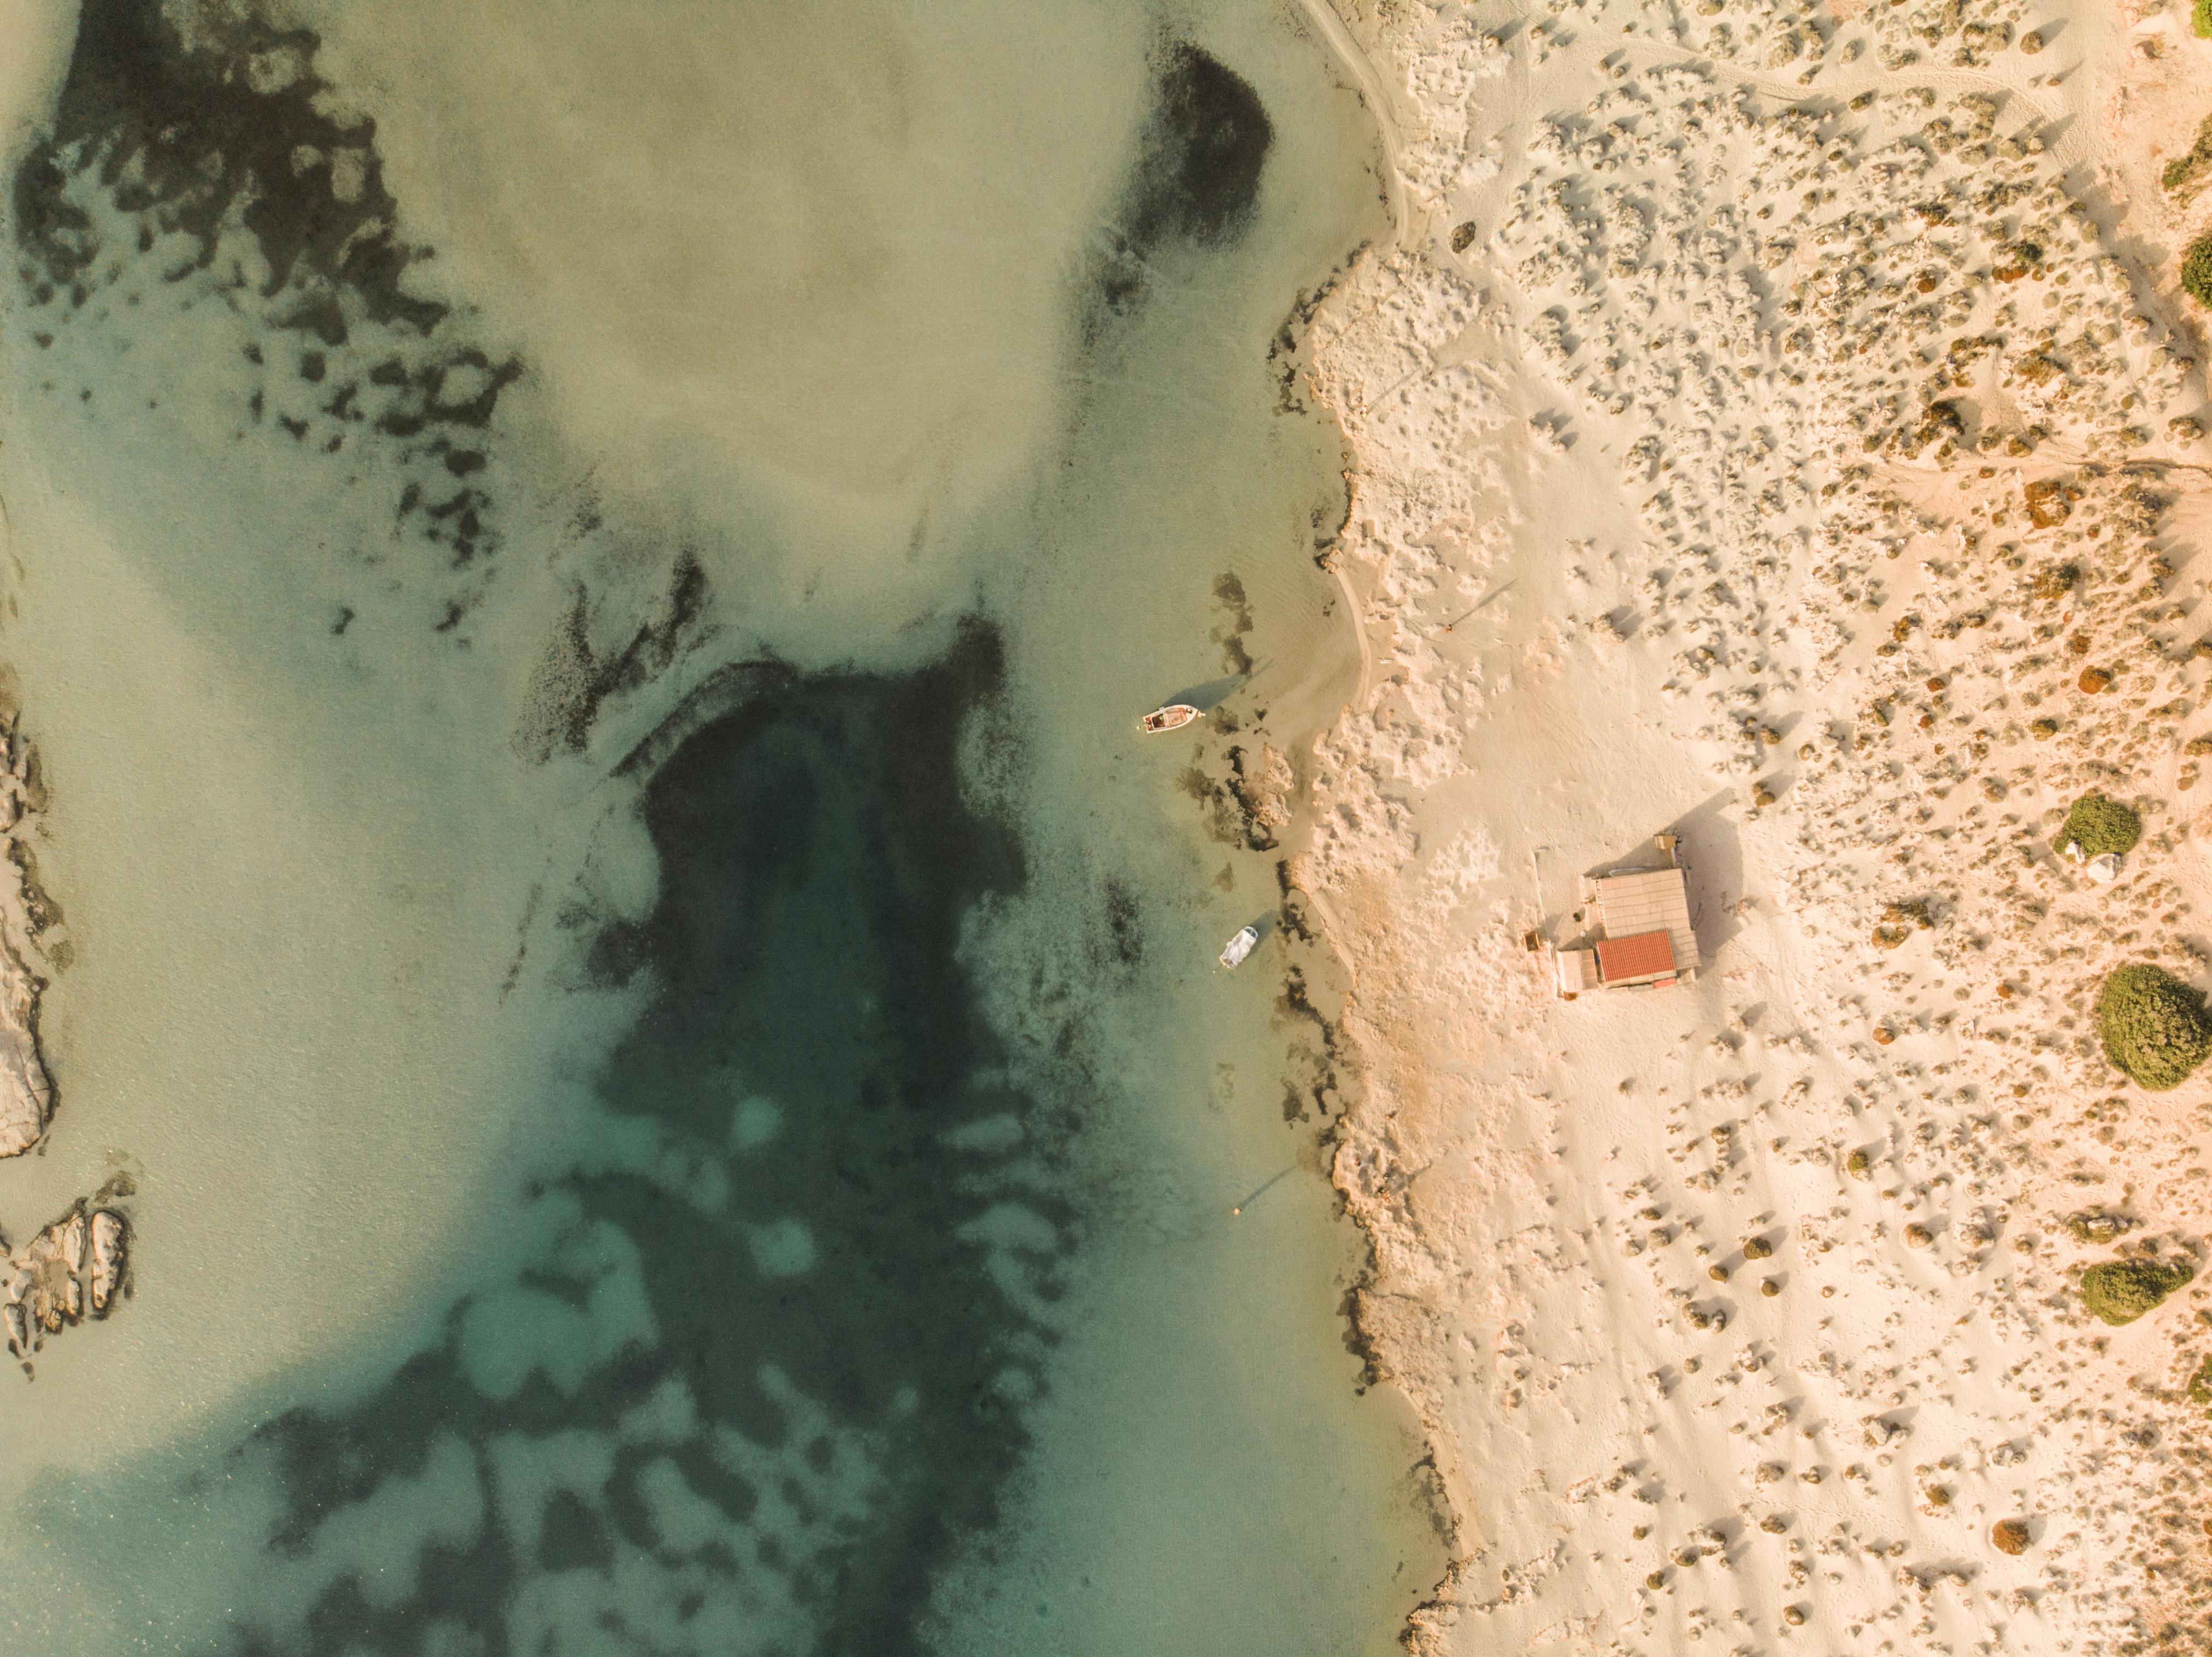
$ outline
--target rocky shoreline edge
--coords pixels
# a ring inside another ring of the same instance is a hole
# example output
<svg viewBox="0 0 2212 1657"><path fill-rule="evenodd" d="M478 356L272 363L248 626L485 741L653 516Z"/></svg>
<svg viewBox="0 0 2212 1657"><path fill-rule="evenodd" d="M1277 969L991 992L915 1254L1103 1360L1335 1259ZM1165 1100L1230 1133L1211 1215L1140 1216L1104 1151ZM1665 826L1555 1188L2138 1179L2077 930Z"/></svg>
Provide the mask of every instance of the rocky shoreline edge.
<svg viewBox="0 0 2212 1657"><path fill-rule="evenodd" d="M60 923L59 911L39 882L33 839L36 825L47 801L34 748L21 728L21 713L10 706L0 711L0 838L4 840L8 872L0 877L0 1157L17 1156L34 1147L45 1135L54 1106L54 1092L39 1038L39 1010L46 980L26 963L40 958L41 938ZM66 942L52 952L66 966Z"/></svg>
<svg viewBox="0 0 2212 1657"><path fill-rule="evenodd" d="M35 748L23 729L20 709L0 705L0 844L5 844L5 873L0 873L0 1159L21 1155L41 1145L52 1123L57 1097L40 1037L40 1005L49 980L32 962L51 972L67 966L70 954L59 908L40 883L34 840L48 799ZM106 1318L128 1291L129 1220L120 1209L103 1205L112 1190L80 1203L15 1248L0 1239L0 1337L28 1375L31 1358L47 1338L85 1320Z"/></svg>
<svg viewBox="0 0 2212 1657"><path fill-rule="evenodd" d="M88 1318L104 1319L127 1290L128 1222L119 1211L80 1203L18 1248L6 1252L0 1280L0 1326L4 1326L7 1350L20 1360L27 1360L48 1337Z"/></svg>

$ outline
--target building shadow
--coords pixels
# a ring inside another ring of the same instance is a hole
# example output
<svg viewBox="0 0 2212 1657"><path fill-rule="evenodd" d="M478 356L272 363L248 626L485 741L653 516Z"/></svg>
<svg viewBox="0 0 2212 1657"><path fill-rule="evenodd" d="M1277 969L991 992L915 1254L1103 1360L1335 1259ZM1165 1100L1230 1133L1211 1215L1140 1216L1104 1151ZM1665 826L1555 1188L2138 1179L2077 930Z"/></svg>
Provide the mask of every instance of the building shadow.
<svg viewBox="0 0 2212 1657"><path fill-rule="evenodd" d="M1743 892L1743 860L1739 826L1723 814L1736 803L1733 790L1723 789L1644 839L1584 869L1583 878L1591 881L1611 874L1667 868L1669 857L1658 843L1661 837L1672 836L1675 841L1674 861L1684 868L1692 923L1702 962L1710 969L1721 948L1744 929L1738 906ZM1577 892L1572 910L1578 925L1585 920L1584 908Z"/></svg>

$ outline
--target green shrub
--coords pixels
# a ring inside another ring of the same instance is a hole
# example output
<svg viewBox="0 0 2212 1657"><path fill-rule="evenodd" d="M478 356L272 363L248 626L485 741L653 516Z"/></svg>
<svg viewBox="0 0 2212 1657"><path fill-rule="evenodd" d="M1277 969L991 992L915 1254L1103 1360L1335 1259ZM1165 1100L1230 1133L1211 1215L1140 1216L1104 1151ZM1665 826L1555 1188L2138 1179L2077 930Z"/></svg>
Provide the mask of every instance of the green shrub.
<svg viewBox="0 0 2212 1657"><path fill-rule="evenodd" d="M2202 189L2212 173L2212 117L2201 125L2191 151L2169 161L2160 174L2161 186L2166 192L2180 194L2185 201ZM2206 33L2204 23L2208 12L2212 10L2212 0L2196 0L2199 34Z"/></svg>
<svg viewBox="0 0 2212 1657"><path fill-rule="evenodd" d="M2193 242L2185 254L2180 274L2182 288L2202 303L2212 307L2212 233L2208 233Z"/></svg>
<svg viewBox="0 0 2212 1657"><path fill-rule="evenodd" d="M2191 1401L2201 1405L2212 1406L2212 1356L2207 1356L2199 1365L2187 1384L2187 1395Z"/></svg>
<svg viewBox="0 0 2212 1657"><path fill-rule="evenodd" d="M2107 977L2096 1008L2098 1026L2107 1058L2139 1085L2151 1091L2172 1090L2186 1079L2212 1049L2212 1020L2208 1020L2203 998L2189 986L2154 966L2135 965L2120 968Z"/></svg>
<svg viewBox="0 0 2212 1657"><path fill-rule="evenodd" d="M2180 1264L2167 1266L2153 1260L2121 1258L2089 1267L2082 1275L2081 1287L2085 1310L2110 1325L2124 1325L2154 1308L2169 1295L2191 1280L2191 1268Z"/></svg>
<svg viewBox="0 0 2212 1657"><path fill-rule="evenodd" d="M2125 854L2141 840L2140 816L2131 808L2092 790L2073 804L2057 838L2062 850L2070 843L2078 845L2084 857L2094 858L2109 853Z"/></svg>
<svg viewBox="0 0 2212 1657"><path fill-rule="evenodd" d="M2199 38L2212 39L2212 0L2194 0L2192 21L2194 33Z"/></svg>

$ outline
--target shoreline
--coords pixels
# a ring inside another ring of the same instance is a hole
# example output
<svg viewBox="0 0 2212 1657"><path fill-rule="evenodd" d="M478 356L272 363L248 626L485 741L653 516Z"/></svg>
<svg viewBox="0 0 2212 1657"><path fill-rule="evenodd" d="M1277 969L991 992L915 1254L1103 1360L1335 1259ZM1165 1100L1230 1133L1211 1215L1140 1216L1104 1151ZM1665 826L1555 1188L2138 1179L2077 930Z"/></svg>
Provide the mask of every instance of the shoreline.
<svg viewBox="0 0 2212 1657"><path fill-rule="evenodd" d="M369 40L331 26L201 42L165 32L145 52L153 78L70 107L57 152L68 202L93 220L103 290L22 342L25 418L55 443L15 444L25 534L53 556L32 564L17 660L56 777L52 865L81 964L53 992L52 1036L70 1110L44 1179L69 1197L142 1157L167 1183L144 1259L149 1305L32 1397L58 1424L122 1420L71 1467L27 1437L19 1469L60 1490L74 1520L26 1569L122 1561L100 1605L47 1595L88 1646L111 1605L280 1642L305 1623L343 1630L368 1614L348 1567L363 1513L389 1563L381 1622L439 1618L435 1571L465 1526L482 1588L469 1625L659 1600L692 1632L764 1605L808 1627L920 1629L973 1536L976 1636L1032 1645L1042 1625L1004 1587L1037 1581L1082 1644L1141 1648L1150 1630L1222 1625L1256 1648L1386 1647L1434 1544L1400 1510L1398 1469L1418 1453L1397 1410L1347 1395L1333 1296L1310 1293L1351 1268L1325 1193L1282 1191L1232 1229L1214 1197L1274 1170L1285 1134L1263 1087L1286 1045L1249 972L1169 1044L1148 1008L1210 963L1223 910L1261 911L1277 895L1268 867L1183 835L1183 800L1110 774L1089 715L1191 664L1181 582L1244 573L1288 649L1334 596L1299 560L1309 509L1325 504L1333 433L1278 418L1255 371L1271 301L1366 228L1366 147L1350 96L1263 10L1229 16L1221 52L1253 106L1299 113L1275 135L1277 190L1238 235L1164 250L1115 356L1071 361L1060 328L1070 277L1085 277L1128 143L1186 101L1160 92L1152 25L1085 14L1041 21L1009 40L988 12L790 34L789 51L738 53L745 32L538 31L532 76L573 90L562 141L581 133L599 167L545 167L496 98L443 99L514 44L503 23L458 38L407 15ZM875 818L931 757L903 742L887 782L834 765L842 731L802 733L797 783L818 777L825 826L796 858L787 838L807 789L763 803L760 831L709 837L734 865L748 854L742 963L696 1003L723 1020L696 1065L655 1050L632 1063L623 991L574 962L690 889L570 738L518 779L511 702L536 659L623 690L666 670L695 614L683 596L694 536L720 599L703 617L813 668L863 647L896 708L938 652L930 641L986 597L1025 632L1024 688L1055 691L1049 724L955 726L947 810L894 813L915 903L948 942L916 972L912 924L836 859L882 850ZM746 217L692 212L659 192L638 247L665 222L681 253L647 272L635 327L576 353L543 328L590 296L592 210L629 221L628 164L716 182L716 200L796 170L809 229L920 259L948 222L976 323L902 302L898 265L733 313L696 302L695 265L717 295L779 262ZM127 162L143 135L191 192L239 131L256 143L216 170L277 210L319 212L338 189L435 264L409 306L450 307L452 332L394 341L310 248L303 285L343 337L224 283L257 227L190 219L205 273L168 283L165 193L145 211ZM648 472L560 395L594 381L614 403L681 350L702 388L745 377L757 314L878 369L834 401L781 381L791 423L806 423L787 515L769 485L706 466L684 430ZM1007 458L939 408L947 456L884 544L843 535L841 434L908 431L897 373L940 351L924 380L948 405L970 348L993 362L974 383L1003 418L1035 343L1042 395L1084 385L1079 465L1012 420ZM1024 886L939 899L960 809L1033 806ZM626 78L725 56L762 72L679 88L679 139L590 142ZM507 548L497 603L444 603L450 560L417 507L483 520ZM1115 1268L1105 1349L1083 1355L1052 1328L1078 1270ZM163 1490L248 1459L255 1477L213 1489L175 1580ZM1030 1448L1056 1477L1002 1533L999 1447L1041 1422ZM1127 1088L1158 1124L1120 1114L1072 1152L1063 1073L1093 1097ZM805 73L879 107L896 85L912 125L895 135L819 106ZM667 1297L703 1261L731 1303L726 1331ZM524 178L532 224L568 228L543 246L504 236L502 182ZM859 1559L869 1592L818 1610L817 1562ZM478 388L459 453L411 411ZM929 1107L837 1143L842 1116L910 1094ZM1276 720L1335 705L1285 673L1264 683ZM218 88L173 142L158 101L179 84ZM927 1325L927 1339L840 1341L838 1317ZM653 1547L663 1514L744 1575ZM772 90L787 143L727 145ZM1030 113L1054 143L1005 167L1004 135ZM1132 1029L1097 1087L1075 1042ZM1271 803L1279 769L1257 721L1243 746ZM605 1560L538 1546L542 1531L608 1538ZM430 42L455 75L386 78ZM1063 257L1038 257L1039 222L1068 227ZM1018 332L1024 302L1048 308L1036 342Z"/></svg>
<svg viewBox="0 0 2212 1657"><path fill-rule="evenodd" d="M2188 1503L2212 1457L2206 1410L2191 1396L2205 1278L2119 1329L2083 1312L2081 1270L2115 1257L2203 1265L2212 1216L2207 1077L2147 1095L2105 1063L2087 1015L2106 972L2157 962L2202 988L2212 952L2189 917L2212 900L2212 818L2192 796L2209 698L2197 539L2211 520L2197 317L2174 291L2181 247L2212 207L2157 182L2212 107L2212 53L2180 11L1969 6L1927 34L1890 11L1802 16L1559 2L1530 21L1481 8L1383 20L1346 4L1327 35L1383 125L1399 236L1361 255L1320 307L1306 341L1310 388L1345 430L1350 513L1332 564L1361 632L1362 689L1312 754L1312 829L1291 869L1352 983L1341 1025L1361 1079L1331 1174L1376 1263L1351 1307L1352 1337L1420 1419L1452 1532L1448 1573L1403 1635L1413 1651L1863 1648L2123 1652L2206 1626L2212 1561ZM1674 990L1555 1001L1525 937L1565 938L1574 875L1624 863L1662 831L1682 839L1705 971ZM2051 844L2069 803L2100 789L2142 812L2146 836L2112 887L2086 881Z"/></svg>
<svg viewBox="0 0 2212 1657"><path fill-rule="evenodd" d="M40 1002L49 981L44 973L65 968L73 953L60 909L40 885L33 840L48 801L34 746L21 728L21 711L10 706L0 717L0 844L4 844L7 876L0 880L0 1160L12 1160L45 1144L58 1099L39 1031ZM106 1319L129 1291L129 1218L112 1203L135 1194L135 1182L121 1174L14 1248L0 1236L0 1343L29 1380L34 1376L33 1359L46 1339L82 1322Z"/></svg>

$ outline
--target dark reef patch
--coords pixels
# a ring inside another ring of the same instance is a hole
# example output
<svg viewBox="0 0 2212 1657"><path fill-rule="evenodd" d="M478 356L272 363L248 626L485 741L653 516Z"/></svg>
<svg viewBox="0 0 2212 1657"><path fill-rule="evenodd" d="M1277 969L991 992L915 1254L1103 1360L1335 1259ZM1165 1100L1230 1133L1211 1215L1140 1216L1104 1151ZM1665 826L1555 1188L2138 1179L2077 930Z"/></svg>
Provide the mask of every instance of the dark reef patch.
<svg viewBox="0 0 2212 1657"><path fill-rule="evenodd" d="M702 618L709 588L705 571L696 555L687 548L678 552L653 612L631 623L629 633L617 645L595 646L592 637L593 611L590 593L579 583L573 604L551 637L531 681L515 746L525 757L543 763L557 747L581 753L605 701L641 687L665 673L682 653L708 636Z"/></svg>
<svg viewBox="0 0 2212 1657"><path fill-rule="evenodd" d="M1111 959L1125 979L1132 976L1143 959L1144 941L1140 913L1135 896L1125 881L1110 876L1103 885L1103 912Z"/></svg>
<svg viewBox="0 0 2212 1657"><path fill-rule="evenodd" d="M1254 624L1251 607L1240 579L1232 572L1224 572L1213 582L1213 594L1223 618L1209 636L1223 648L1224 664L1228 673L1239 677L1250 675L1254 663L1243 641L1252 632Z"/></svg>
<svg viewBox="0 0 2212 1657"><path fill-rule="evenodd" d="M432 252L402 240L399 208L385 182L374 119L345 120L316 67L319 37L226 5L192 8L186 31L157 0L84 0L73 55L46 135L19 163L11 188L19 283L46 340L118 326L110 292L138 326L160 326L154 304L185 310L206 299L226 306L249 331L240 356L252 370L236 388L240 433L272 413L275 425L314 454L335 456L356 431L375 434L403 480L398 526L462 568L497 550L489 492L470 481L417 516L410 471L468 479L483 468L479 434L521 366L465 338L447 304L410 289L407 277ZM279 334L297 336L297 350L270 350Z"/></svg>
<svg viewBox="0 0 2212 1657"><path fill-rule="evenodd" d="M270 299L291 291L295 305L331 302L339 288L358 294L371 321L402 322L427 335L447 314L444 305L407 294L401 277L419 254L397 240L396 204L382 181L372 120L346 128L316 107L327 86L312 72L318 37L204 7L194 17L198 38L188 46L156 0L84 0L76 43L49 137L21 163L14 186L17 235L43 273L24 277L84 303L102 248L88 215L67 198L67 175L93 167L118 212L137 216L136 251L152 252L161 237L179 232L192 241L192 259L167 273L170 281L215 265L232 210L257 242L266 272L258 290ZM323 331L319 320L290 325Z"/></svg>
<svg viewBox="0 0 2212 1657"><path fill-rule="evenodd" d="M270 1546L304 1557L349 1508L466 1447L487 1504L474 1538L420 1545L414 1589L396 1602L343 1575L316 1598L304 1640L241 1623L234 1647L256 1657L461 1649L519 1657L518 1605L544 1605L549 1576L593 1582L663 1571L667 1606L777 1601L802 1607L812 1637L780 1648L838 1657L918 1657L932 1579L963 1541L997 1522L1000 1488L1027 1444L1017 1404L1038 1390L1053 1334L1010 1295L974 1228L1012 1203L1032 1215L1039 1240L1015 1251L1032 1293L1049 1301L1079 1220L1073 1203L1040 1193L1037 1175L1057 1129L1006 1080L1006 1055L981 1015L959 952L963 916L1026 878L1014 838L969 810L957 771L961 721L996 691L997 641L977 628L939 666L901 679L765 672L695 705L642 783L641 809L661 860L659 899L643 918L603 926L589 951L598 977L650 986L645 1008L599 1080L611 1146L649 1124L667 1148L653 1166L725 1170L727 1183L668 1177L586 1147L529 1198L565 1239L526 1264L520 1286L586 1316L603 1315L610 1282L640 1283L653 1334L630 1339L564 1387L539 1368L501 1397L471 1384L465 1354L471 1303L453 1311L443 1338L355 1408L294 1410L259 1434L288 1504ZM610 1447L611 1474L583 1473L532 1500L533 1526L501 1526L497 1440L545 1444L568 1432ZM620 1617L613 1589L582 1595L572 1638L666 1649ZM689 1400L689 1425L643 1444L623 1422L672 1387ZM949 1130L1009 1116L1024 1127L1019 1148L948 1149ZM811 1264L774 1265L757 1249L763 1232L797 1226L810 1240ZM670 1465L714 1533L663 1523ZM856 1503L850 1459L866 1444L875 1476Z"/></svg>
<svg viewBox="0 0 2212 1657"><path fill-rule="evenodd" d="M1123 223L1131 242L1141 253L1175 235L1205 244L1242 232L1254 213L1261 169L1273 135L1261 101L1250 83L1209 55L1183 42L1170 49L1156 85L1155 114L1146 137L1131 206Z"/></svg>
<svg viewBox="0 0 2212 1657"><path fill-rule="evenodd" d="M1175 244L1206 248L1232 245L1249 224L1256 208L1261 176L1273 138L1273 126L1255 87L1217 59L1187 42L1174 42L1158 54L1152 115L1142 132L1135 168L1112 224L1112 242L1093 278L1099 304L1109 313L1131 308L1146 292L1152 262Z"/></svg>

